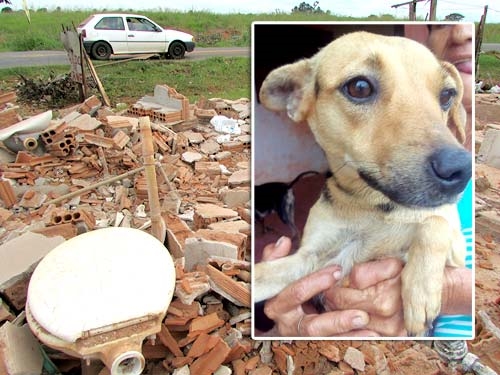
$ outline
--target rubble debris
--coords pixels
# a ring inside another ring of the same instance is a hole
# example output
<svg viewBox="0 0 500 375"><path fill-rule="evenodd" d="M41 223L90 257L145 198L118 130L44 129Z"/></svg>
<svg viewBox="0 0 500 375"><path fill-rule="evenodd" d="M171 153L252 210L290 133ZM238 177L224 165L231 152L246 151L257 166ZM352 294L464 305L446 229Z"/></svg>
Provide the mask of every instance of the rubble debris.
<svg viewBox="0 0 500 375"><path fill-rule="evenodd" d="M51 250L64 241L64 238L58 236L49 238L39 234L28 232L14 238L0 246L0 255L1 259L8 259L9 261L0 262L0 293L10 305L21 311L26 303L26 289L29 278L37 263Z"/></svg>
<svg viewBox="0 0 500 375"><path fill-rule="evenodd" d="M8 92L4 92L0 91L0 130L6 128L19 122L22 120L17 112L18 106L15 105L17 99L17 95L14 91Z"/></svg>
<svg viewBox="0 0 500 375"><path fill-rule="evenodd" d="M477 327L477 334L475 339L470 344L471 350L475 355L480 357L482 363L496 371L500 371L500 329L494 324L486 311L478 311L477 315L478 319L476 323ZM466 361L473 362L468 365L472 366L476 360L469 356ZM479 360L476 366L479 366ZM488 372L484 372L484 374L489 374Z"/></svg>
<svg viewBox="0 0 500 375"><path fill-rule="evenodd" d="M40 374L42 371L43 361L44 361L39 343L29 328L27 324L20 327L10 322L5 322L0 328L0 373L11 374Z"/></svg>
<svg viewBox="0 0 500 375"><path fill-rule="evenodd" d="M147 340L143 345L143 353L152 373L197 374L223 374L231 372L236 375L261 374L415 374L452 374L451 370L429 346L412 341L327 341L264 342L250 340L250 136L250 104L248 100L229 101L220 99L203 100L192 106L179 94L162 85L154 94L125 113L115 113L92 98L84 104L59 112L63 118L52 120L48 130L72 135L74 148L65 155L55 155L47 150L39 156L27 151L18 152L16 161L1 164L2 181L11 184L14 197L9 208L0 198L0 251L21 236L55 236L60 241L76 236L83 221L88 230L115 225L138 228L151 232L150 201L148 195L138 117L150 116L153 142L153 156L161 215L166 227L165 244L175 260L176 282L174 297L155 340ZM5 324L23 309L22 298L9 298L26 287L26 278L7 293L0 288L0 324ZM219 135L209 121L217 114L238 121L242 135L228 134L229 140L217 142ZM485 329L481 328L478 340L471 343L471 354L480 355L480 361L494 369L495 363L482 360L491 349ZM481 195L486 212L499 212L493 205L498 183L485 173L492 186ZM48 195L40 207L22 207L21 198L30 190ZM484 248L480 247L478 259L497 248L496 236L492 235ZM219 151L204 153L200 147L208 141L219 146ZM199 254L200 244L210 244L215 250ZM69 357L51 353L61 363L69 362ZM183 153L196 154L197 160L187 159ZM75 119L79 126L70 126ZM498 305L490 301L490 308Z"/></svg>
<svg viewBox="0 0 500 375"><path fill-rule="evenodd" d="M36 79L27 78L20 74L21 81L17 87L18 99L34 105L39 105L43 104L53 108L64 105L64 103L72 102L73 103L78 102L79 96L78 86L72 79L69 74L54 75L52 72L46 80L40 78Z"/></svg>
<svg viewBox="0 0 500 375"><path fill-rule="evenodd" d="M195 114L206 115L211 107L231 108L237 101L222 105L224 100L204 101L204 108L189 104L186 98L164 85L155 88L156 105L146 100L127 113L114 113L95 97L88 98L83 104L58 111L61 117L53 120L41 131L37 154L27 150L18 151L15 161L1 163L1 186L7 186L0 191L0 220L3 226L0 232L0 250L27 237L38 236L60 242L76 236L83 232L114 225L139 228L152 232L150 213L154 205L148 191L145 167L153 167L155 194L159 199L157 210L166 225L166 244L175 260L177 277L175 295L154 346L146 341L143 352L148 360L156 360L161 367L173 371L185 367L193 373L211 373L231 370L231 362L245 357L252 349L249 338L250 327L249 298L249 233L220 231L207 228L210 224L238 219L238 209L249 208L249 183L243 184L232 196L228 176L249 165L250 143L223 152L218 161L213 156L219 154L221 146L216 141L217 134L206 118L198 118ZM2 301L0 323L12 320L24 307L29 272L0 290ZM151 117L151 147L144 149L145 142L140 133L141 121L133 111L139 108L153 112L138 115ZM193 259L189 247L197 243L211 243L217 251L204 254L192 265L188 265ZM247 125L243 132L250 132L249 118L241 123ZM31 269L32 262L21 266L23 271ZM197 155L197 160L187 160L186 155ZM219 192L223 187L225 197ZM225 207L229 202L231 209Z"/></svg>
<svg viewBox="0 0 500 375"><path fill-rule="evenodd" d="M146 96L142 98L129 109L129 113L138 116L148 116L153 120L157 120L166 123L187 120L191 117L189 102L187 98L179 93L174 89L165 85L156 85L155 87L153 96Z"/></svg>
<svg viewBox="0 0 500 375"><path fill-rule="evenodd" d="M3 201L6 208L11 208L15 204L17 203L17 199L15 195L14 190L10 182L5 180L1 180L0 183L0 199Z"/></svg>
<svg viewBox="0 0 500 375"><path fill-rule="evenodd" d="M10 308L0 299L0 324L6 321L10 321L14 320L15 316L13 314Z"/></svg>

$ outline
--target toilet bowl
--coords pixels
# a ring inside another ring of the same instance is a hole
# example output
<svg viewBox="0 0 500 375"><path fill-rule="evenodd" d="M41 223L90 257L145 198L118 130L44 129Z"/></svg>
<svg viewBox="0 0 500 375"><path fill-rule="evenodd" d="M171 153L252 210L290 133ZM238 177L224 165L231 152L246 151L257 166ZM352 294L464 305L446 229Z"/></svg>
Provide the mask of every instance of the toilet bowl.
<svg viewBox="0 0 500 375"><path fill-rule="evenodd" d="M137 229L127 228L106 228L85 233L66 241L51 251L37 266L29 282L26 313L29 326L40 341L53 348L73 356L85 359L100 359L113 374L140 374L146 364L141 351L143 339L160 331L162 322L173 295L175 284L175 268L168 250L154 237Z"/></svg>

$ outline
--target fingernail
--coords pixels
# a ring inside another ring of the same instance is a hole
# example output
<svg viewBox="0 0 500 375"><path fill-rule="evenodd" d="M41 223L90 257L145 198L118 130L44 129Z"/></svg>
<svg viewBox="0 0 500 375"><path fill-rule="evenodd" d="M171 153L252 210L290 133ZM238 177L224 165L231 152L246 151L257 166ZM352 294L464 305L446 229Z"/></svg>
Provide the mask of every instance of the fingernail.
<svg viewBox="0 0 500 375"><path fill-rule="evenodd" d="M285 240L285 236L282 236L276 241L275 246L276 247L280 247L284 240Z"/></svg>
<svg viewBox="0 0 500 375"><path fill-rule="evenodd" d="M336 281L337 279L337 281L340 280L342 277L342 272L340 271L335 271L333 274L333 275Z"/></svg>
<svg viewBox="0 0 500 375"><path fill-rule="evenodd" d="M353 327L354 328L363 328L369 322L367 322L365 317L361 316L355 316L352 321Z"/></svg>

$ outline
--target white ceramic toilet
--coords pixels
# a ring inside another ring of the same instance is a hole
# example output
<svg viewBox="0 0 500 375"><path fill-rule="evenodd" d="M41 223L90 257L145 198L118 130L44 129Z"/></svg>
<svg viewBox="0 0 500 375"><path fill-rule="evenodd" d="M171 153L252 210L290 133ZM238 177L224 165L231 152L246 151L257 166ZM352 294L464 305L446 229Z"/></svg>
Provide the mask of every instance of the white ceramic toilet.
<svg viewBox="0 0 500 375"><path fill-rule="evenodd" d="M47 345L70 355L85 359L101 359L112 374L140 374L146 363L141 352L143 339L160 331L162 321L172 298L175 286L175 268L168 250L154 237L138 229L126 228L105 228L82 234L63 243L51 251L37 266L30 280L26 310L29 326L38 338Z"/></svg>

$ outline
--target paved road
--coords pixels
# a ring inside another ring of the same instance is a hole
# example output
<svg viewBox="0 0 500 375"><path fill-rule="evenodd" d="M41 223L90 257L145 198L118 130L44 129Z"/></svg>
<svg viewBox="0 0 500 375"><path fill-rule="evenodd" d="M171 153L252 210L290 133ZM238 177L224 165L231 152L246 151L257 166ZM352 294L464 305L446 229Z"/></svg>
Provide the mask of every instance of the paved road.
<svg viewBox="0 0 500 375"><path fill-rule="evenodd" d="M0 53L0 69L7 68L25 66L63 65L67 64L70 65L65 51L24 51L22 52L4 52ZM215 56L238 57L250 57L250 49L246 47L233 47L217 48L197 48L191 53L186 53L186 60L197 60Z"/></svg>
<svg viewBox="0 0 500 375"><path fill-rule="evenodd" d="M481 47L484 52L491 51L495 51L500 52L500 44L498 43L482 43Z"/></svg>
<svg viewBox="0 0 500 375"><path fill-rule="evenodd" d="M4 52L0 53L0 69L5 68L24 66L64 65L69 63L65 51L26 51L24 52ZM194 52L186 54L186 60L197 60L215 56L238 57L250 57L250 49L247 47L234 47L214 48L196 48ZM500 43L482 43L482 51L496 51L500 52Z"/></svg>

